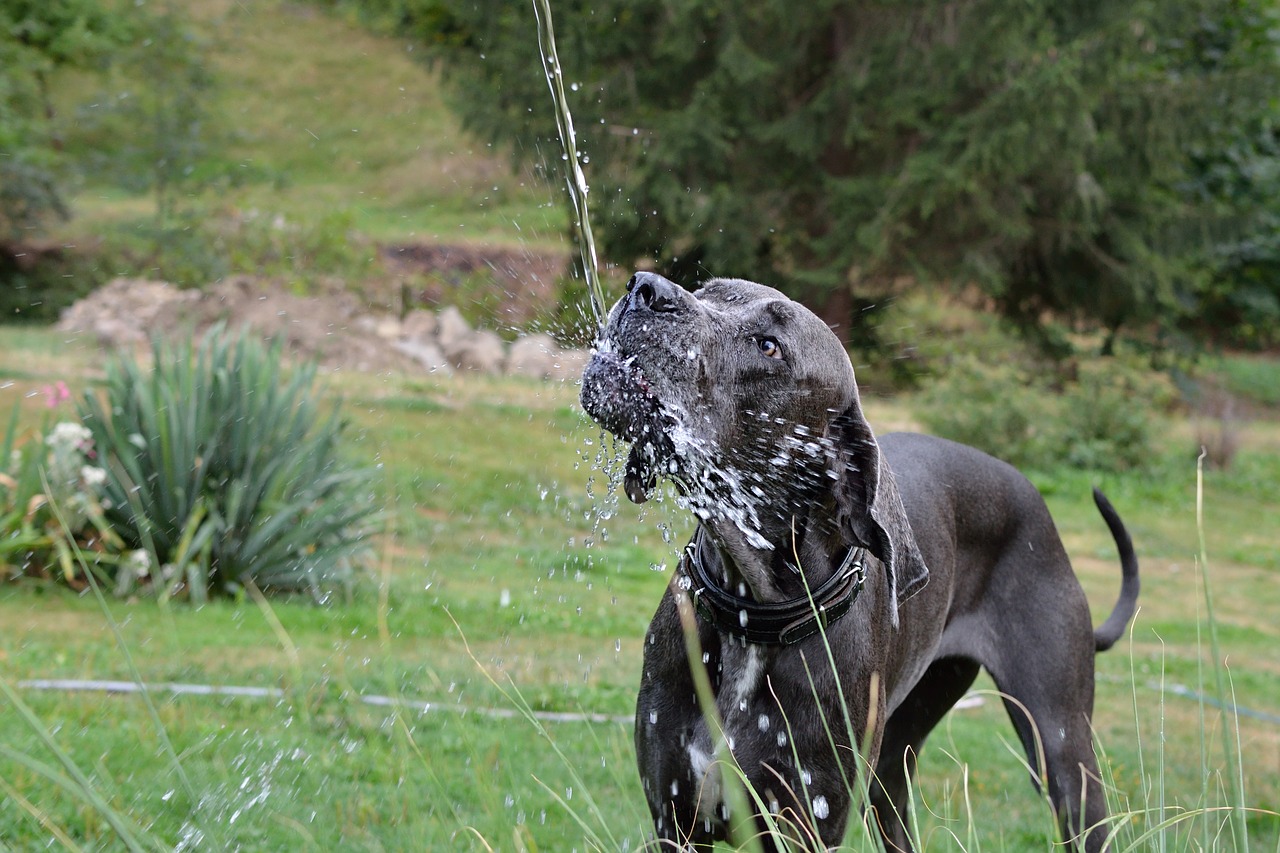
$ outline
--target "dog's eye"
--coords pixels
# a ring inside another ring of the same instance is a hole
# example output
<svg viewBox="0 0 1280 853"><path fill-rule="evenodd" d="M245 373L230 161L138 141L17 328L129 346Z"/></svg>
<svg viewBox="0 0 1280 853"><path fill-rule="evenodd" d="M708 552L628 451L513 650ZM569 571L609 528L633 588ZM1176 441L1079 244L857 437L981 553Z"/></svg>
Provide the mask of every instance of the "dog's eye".
<svg viewBox="0 0 1280 853"><path fill-rule="evenodd" d="M771 337L762 337L758 339L758 346L761 353L767 357L777 359L782 359L782 349L778 341Z"/></svg>

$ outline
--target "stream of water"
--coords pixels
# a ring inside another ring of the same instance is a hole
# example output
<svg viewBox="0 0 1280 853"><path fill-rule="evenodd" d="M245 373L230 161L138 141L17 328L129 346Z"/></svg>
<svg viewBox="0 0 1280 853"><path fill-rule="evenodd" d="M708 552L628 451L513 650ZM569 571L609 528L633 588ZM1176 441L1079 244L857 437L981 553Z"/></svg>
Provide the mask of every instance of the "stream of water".
<svg viewBox="0 0 1280 853"><path fill-rule="evenodd" d="M575 222L584 275L587 283L592 314L598 328L602 328L607 318L607 309L603 289L599 278L597 253L588 213L588 186L576 146L576 139L572 117L567 100L563 75L557 52L549 0L532 0L538 24L538 38L544 69L555 107L558 132L566 165L565 176L574 209Z"/></svg>

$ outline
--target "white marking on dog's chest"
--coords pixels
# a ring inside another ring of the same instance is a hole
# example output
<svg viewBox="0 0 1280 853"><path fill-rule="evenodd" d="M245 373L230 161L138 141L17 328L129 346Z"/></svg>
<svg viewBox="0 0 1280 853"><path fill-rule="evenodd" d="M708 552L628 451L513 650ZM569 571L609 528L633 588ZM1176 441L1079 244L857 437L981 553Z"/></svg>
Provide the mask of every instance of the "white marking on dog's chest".
<svg viewBox="0 0 1280 853"><path fill-rule="evenodd" d="M712 762L711 756L697 745L689 744L688 751L690 763L691 774L694 779L700 781L705 778Z"/></svg>
<svg viewBox="0 0 1280 853"><path fill-rule="evenodd" d="M734 698L733 708L737 710L744 710L748 701L754 697L764 670L764 662L758 648L754 646L748 646L745 663L739 672L735 673Z"/></svg>

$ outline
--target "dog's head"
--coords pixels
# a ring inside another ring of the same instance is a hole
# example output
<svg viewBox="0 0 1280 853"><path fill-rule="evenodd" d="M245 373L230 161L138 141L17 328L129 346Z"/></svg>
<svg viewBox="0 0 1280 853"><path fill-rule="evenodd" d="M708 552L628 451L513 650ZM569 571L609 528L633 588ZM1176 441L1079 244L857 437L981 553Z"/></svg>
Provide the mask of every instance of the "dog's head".
<svg viewBox="0 0 1280 853"><path fill-rule="evenodd" d="M885 564L896 599L903 600L928 577L893 479L861 410L853 369L839 340L814 313L773 288L737 279L715 279L694 294L653 273L638 273L629 281L627 294L613 307L596 352L584 373L581 397L585 411L606 429L632 444L624 482L629 498L638 503L647 499L660 475L672 478L699 516L728 515L757 547L773 547L766 531L774 520L785 528L800 504L833 503L836 523L849 544L862 545Z"/></svg>

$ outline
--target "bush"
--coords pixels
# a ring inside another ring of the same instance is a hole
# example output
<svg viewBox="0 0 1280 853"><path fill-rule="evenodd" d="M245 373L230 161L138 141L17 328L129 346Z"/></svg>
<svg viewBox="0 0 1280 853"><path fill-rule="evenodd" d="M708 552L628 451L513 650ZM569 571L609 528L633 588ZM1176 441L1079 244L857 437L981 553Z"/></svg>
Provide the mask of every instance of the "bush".
<svg viewBox="0 0 1280 853"><path fill-rule="evenodd" d="M1160 375L1124 364L1115 358L1077 364L1074 377L1063 380L1051 372L1016 364L988 364L972 356L958 359L922 394L919 416L928 429L938 435L977 447L1022 468L1044 469L1059 465L1091 470L1121 471L1143 468L1152 460L1153 412L1169 405L1174 397L1169 383Z"/></svg>
<svg viewBox="0 0 1280 853"><path fill-rule="evenodd" d="M83 565L104 565L118 561L117 541L105 525L97 491L106 474L95 462L90 432L76 422L60 421L48 429L41 428L23 440L18 427L19 408L15 406L0 442L0 566L5 566L12 577L53 577L79 589L85 585L80 562L74 559L75 549L92 555ZM62 401L70 392L59 382L56 388L45 389L52 406Z"/></svg>
<svg viewBox="0 0 1280 853"><path fill-rule="evenodd" d="M145 550L152 565L133 565L138 577L118 579L126 587L131 581L161 583L166 592L184 591L200 600L208 593L235 593L248 581L265 590L308 591L318 595L348 583L375 505L368 489L369 470L346 463L338 454L343 425L337 404L326 417L313 393L314 364L284 374L279 344L268 349L253 338L216 328L197 346L190 340L171 346L157 340L152 346L153 366L147 370L125 354L108 366L104 395L85 394L80 412L108 474L101 490L106 519L128 547Z"/></svg>
<svg viewBox="0 0 1280 853"><path fill-rule="evenodd" d="M1051 397L1027 381L1024 371L1010 364L987 365L972 357L962 357L953 362L948 372L934 381L921 398L923 404L918 414L928 430L943 437L979 448L1019 466L1038 467L1052 455L1051 442L1047 436L1050 422L1058 415Z"/></svg>
<svg viewBox="0 0 1280 853"><path fill-rule="evenodd" d="M1135 367L1116 358L1094 360L1077 365L1077 378L1066 385L1060 396L1061 411L1055 442L1055 458L1079 469L1119 471L1143 469L1153 460L1154 414L1171 406L1176 397L1171 384L1163 374Z"/></svg>
<svg viewBox="0 0 1280 853"><path fill-rule="evenodd" d="M0 317L6 322L50 323L57 320L62 310L103 283L109 275L99 267L90 253L83 249L45 244L19 242L0 245Z"/></svg>

